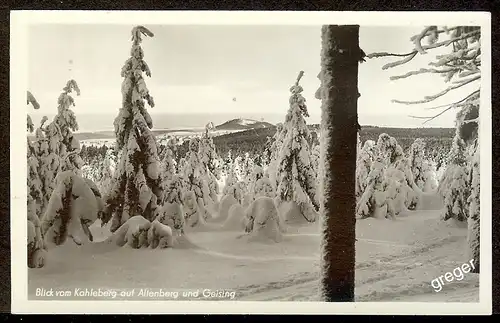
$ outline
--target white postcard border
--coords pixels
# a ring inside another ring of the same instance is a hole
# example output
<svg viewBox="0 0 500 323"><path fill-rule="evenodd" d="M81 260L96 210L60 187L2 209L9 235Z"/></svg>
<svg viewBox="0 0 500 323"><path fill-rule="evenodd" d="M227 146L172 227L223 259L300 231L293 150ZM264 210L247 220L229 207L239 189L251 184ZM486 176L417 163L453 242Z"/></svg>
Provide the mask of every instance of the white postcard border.
<svg viewBox="0 0 500 323"><path fill-rule="evenodd" d="M15 11L11 11L11 17L10 114L11 212L11 248L12 312L20 314L37 313L78 314L134 314L195 313L290 314L421 314L461 315L478 314L491 314L492 296L492 279L491 166L491 14L484 12L308 12L216 11ZM296 25L353 24L376 26L430 25L438 23L444 25L481 25L482 57L480 126L481 215L480 232L481 248L480 303L380 302L331 303L315 302L280 302L210 301L28 301L28 276L26 242L26 186L27 171L24 163L26 156L26 132L25 127L27 108L25 96L27 87L27 55L29 47L27 40L27 26L37 24L77 24L166 25L170 24L181 25Z"/></svg>

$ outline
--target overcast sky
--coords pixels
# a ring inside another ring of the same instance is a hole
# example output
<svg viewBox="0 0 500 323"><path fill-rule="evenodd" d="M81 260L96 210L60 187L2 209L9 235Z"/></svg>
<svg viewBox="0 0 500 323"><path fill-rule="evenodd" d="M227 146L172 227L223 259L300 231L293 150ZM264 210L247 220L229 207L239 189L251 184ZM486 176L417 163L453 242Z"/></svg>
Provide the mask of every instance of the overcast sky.
<svg viewBox="0 0 500 323"><path fill-rule="evenodd" d="M320 101L314 98L314 93L320 84L317 78L320 66L321 26L147 26L156 37L143 39L144 57L152 72L152 77L145 80L156 103L153 113L224 113L233 112L237 115L248 113L285 113L288 108L289 88L294 83L299 71L304 70L305 74L301 82L311 115L320 115ZM78 114L115 113L121 107L120 71L125 61L130 55L130 26L108 25L39 25L30 29L29 38L28 86L42 106L42 112L47 114L56 113L58 95L69 78L74 78L82 90L81 96L76 98L77 106L74 112ZM414 119L407 115L428 115L433 112L424 108L458 100L464 97L464 93L452 93L431 105L421 106L407 106L391 103L391 99L412 100L441 91L447 86L438 75L416 76L406 80L390 81L389 76L424 67L438 52L432 52L401 67L384 71L380 68L391 59L370 60L360 65L359 76L359 112L361 124L379 124L393 126L421 126L422 121ZM397 52L409 52L414 48L408 38L421 31L422 27L360 27L360 45L366 53L378 51ZM453 127L455 114L451 112L444 115L430 125L448 127Z"/></svg>

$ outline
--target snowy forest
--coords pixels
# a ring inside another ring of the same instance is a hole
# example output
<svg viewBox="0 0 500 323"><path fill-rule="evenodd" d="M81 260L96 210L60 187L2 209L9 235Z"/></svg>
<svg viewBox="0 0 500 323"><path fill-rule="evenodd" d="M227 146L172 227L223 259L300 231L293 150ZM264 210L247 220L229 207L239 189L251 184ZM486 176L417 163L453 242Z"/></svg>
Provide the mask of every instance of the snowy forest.
<svg viewBox="0 0 500 323"><path fill-rule="evenodd" d="M346 245L322 242L323 233L333 227L356 234L352 278L356 301L474 301L478 301L480 191L479 106L481 55L479 27L427 27L410 40L402 39L414 50L407 54L381 52L356 54L353 64L371 64L389 59L383 70L401 67L417 56L445 46L450 53L437 56L431 66L391 77L393 81L433 74L441 75L446 89L436 94L424 93L421 101L397 101L411 112L411 106L430 102L452 92L463 92L464 99L431 109L432 117L422 117L422 121L454 116L456 126L451 138L399 135L386 131L367 139L365 127L354 123L357 139L345 153L353 157L353 190L346 186L344 191L354 200L352 223L333 217L329 210L343 208L344 204L328 197L332 188L332 168L335 149L343 150L342 141L333 135L339 131L327 122L336 122L329 109L343 103L328 94L339 78L329 73L338 56L328 56L335 41L346 41L323 26L321 64L316 71L296 71L297 75L283 91L288 93L289 101L282 104L283 121L268 128L220 134L212 120L206 120L205 130L190 135L156 134L151 109L159 109L147 86L148 78L154 78L141 43L156 41L153 28L132 27L130 53L121 70L122 84L114 84L123 99L114 121L115 140L108 144L95 145L78 139L78 99L86 90L78 86L78 79L70 79L62 85L52 120L45 118L35 125L29 114L41 107L34 89L27 90L27 264L29 271L30 297L34 297L34 288L64 286L115 289L141 287L187 290L197 288L232 289L240 300L333 300L318 292L317 286L325 284L320 275L335 275L335 271L322 272L323 247L332 255L345 252ZM437 294L429 282L472 258L475 266L465 279L445 285ZM317 74L322 84L314 97L305 97L301 83L304 73ZM309 124L308 101L322 101L322 125ZM463 86L477 83L474 92L462 91ZM264 134L254 139L253 133Z"/></svg>

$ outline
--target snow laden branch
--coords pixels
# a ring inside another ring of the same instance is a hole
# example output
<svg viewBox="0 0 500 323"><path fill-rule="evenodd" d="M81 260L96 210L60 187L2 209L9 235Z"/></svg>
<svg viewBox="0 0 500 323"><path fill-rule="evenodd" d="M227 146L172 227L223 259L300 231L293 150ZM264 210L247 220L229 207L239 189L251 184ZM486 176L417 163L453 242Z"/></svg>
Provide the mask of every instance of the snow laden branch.
<svg viewBox="0 0 500 323"><path fill-rule="evenodd" d="M458 26L448 28L444 27L430 26L425 28L417 35L412 36L410 40L414 45L414 50L408 53L402 54L396 54L384 52L378 52L367 55L368 58L377 58L394 56L403 58L384 65L381 69L385 70L406 64L419 54L424 56L430 50L437 48L452 46L451 53L444 55L437 55L434 61L430 62L428 68L422 68L408 72L403 74L390 77L390 80L394 80L405 79L412 76L426 74L437 74L443 76L445 83L453 83L445 89L435 94L426 96L420 100L409 101L405 100L392 100L392 102L401 104L410 105L422 104L431 102L455 90L459 90L464 87L481 79L481 74L480 70L481 62L481 57L480 38L481 34L480 27ZM435 115L430 117L415 117L420 119L424 119L428 122L440 116L451 109L460 107L471 104L479 104L479 95L480 89L476 89L464 99L454 103L431 108L430 109L434 110L442 108L447 108ZM446 34L450 37L447 40L439 41L440 34ZM427 40L427 45L423 44L424 40Z"/></svg>
<svg viewBox="0 0 500 323"><path fill-rule="evenodd" d="M30 91L27 91L27 103L29 106L30 102L35 110L36 108L36 110L40 108L40 106L39 104L33 95ZM30 116L31 115L27 115L27 129L30 133L34 131L34 125Z"/></svg>
<svg viewBox="0 0 500 323"><path fill-rule="evenodd" d="M40 107L40 106L36 99L30 91L27 91L27 104L29 104L31 103L34 109L39 109Z"/></svg>
<svg viewBox="0 0 500 323"><path fill-rule="evenodd" d="M136 216L141 216L148 220L153 220L158 207L157 202L163 196L161 181L159 174L159 160L156 140L151 130L153 126L152 118L146 109L144 100L153 109L154 101L150 94L143 77L143 72L148 76L152 76L148 65L144 60L144 52L140 45L142 41L142 36L153 37L153 33L141 25L132 29L132 44L129 56L121 70L121 75L124 79L122 83L122 106L114 122L116 138L116 148L120 153L120 160L112 183L105 199L105 205L101 220L104 226L113 216L111 231L115 231L130 218Z"/></svg>

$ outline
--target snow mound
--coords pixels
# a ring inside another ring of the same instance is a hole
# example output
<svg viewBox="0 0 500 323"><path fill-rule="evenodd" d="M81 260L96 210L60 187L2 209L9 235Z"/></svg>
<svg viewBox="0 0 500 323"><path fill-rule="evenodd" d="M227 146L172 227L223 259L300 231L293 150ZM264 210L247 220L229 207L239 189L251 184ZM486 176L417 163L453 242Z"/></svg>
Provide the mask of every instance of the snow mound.
<svg viewBox="0 0 500 323"><path fill-rule="evenodd" d="M168 226L161 223L157 220L153 220L147 234L149 247L153 249L157 248L164 249L162 248L172 247L174 239L173 236L172 229Z"/></svg>
<svg viewBox="0 0 500 323"><path fill-rule="evenodd" d="M244 228L246 223L245 222L245 211L243 207L239 204L233 204L229 209L228 213L228 217L224 223L222 227L223 230L243 231Z"/></svg>
<svg viewBox="0 0 500 323"><path fill-rule="evenodd" d="M201 247L191 241L191 239L186 235L181 235L177 237L176 238L173 242L173 246L171 246L175 249L201 249Z"/></svg>
<svg viewBox="0 0 500 323"><path fill-rule="evenodd" d="M440 195L436 192L432 192L428 193L422 193L420 196L419 202L417 208L417 210L439 210L443 209L444 206L443 201Z"/></svg>
<svg viewBox="0 0 500 323"><path fill-rule="evenodd" d="M281 223L275 203L272 198L262 196L253 201L246 211L247 222L245 231L250 232L249 241L257 241L261 242L270 240L276 242L281 242L283 238L282 234Z"/></svg>
<svg viewBox="0 0 500 323"><path fill-rule="evenodd" d="M151 226L151 222L141 216L134 216L129 219L114 232L112 236L107 239L108 242L112 242L121 247L126 245L136 249L147 246L148 238L148 231Z"/></svg>
<svg viewBox="0 0 500 323"><path fill-rule="evenodd" d="M43 249L38 249L33 252L31 257L30 260L30 268L40 268L45 266L47 257L47 251Z"/></svg>
<svg viewBox="0 0 500 323"><path fill-rule="evenodd" d="M238 202L234 197L233 195L226 195L221 199L218 217L214 219L214 221L221 222L225 222L228 218L230 209L233 205L238 204Z"/></svg>
<svg viewBox="0 0 500 323"><path fill-rule="evenodd" d="M90 181L86 180L70 171L66 171L58 174L55 180L56 187L51 196L49 202L47 209L41 220L41 229L44 236L45 243L49 246L60 245L66 241L68 237L73 238L76 244L81 244L81 239L86 238L92 242L93 238L88 226L96 221L98 217L98 213L102 207L101 199L98 192L94 192L91 186L89 186Z"/></svg>
<svg viewBox="0 0 500 323"><path fill-rule="evenodd" d="M300 209L296 202L290 201L292 202L283 202L279 207L279 212L281 219L283 219L287 225L296 226L308 225L311 224L306 218ZM317 215L314 216L317 218Z"/></svg>

